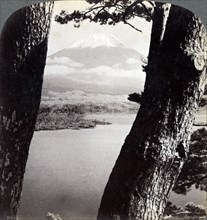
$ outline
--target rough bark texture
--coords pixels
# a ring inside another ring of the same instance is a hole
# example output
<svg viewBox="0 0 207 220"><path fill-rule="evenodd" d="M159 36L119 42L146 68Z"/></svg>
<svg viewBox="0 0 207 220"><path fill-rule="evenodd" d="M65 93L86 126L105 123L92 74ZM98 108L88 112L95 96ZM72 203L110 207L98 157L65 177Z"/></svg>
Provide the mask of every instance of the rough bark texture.
<svg viewBox="0 0 207 220"><path fill-rule="evenodd" d="M115 219L126 219L155 220L162 219L165 207L171 190L180 172L188 153L188 144L194 119L194 115L197 109L199 101L203 93L206 76L206 51L207 47L206 35L206 31L200 20L191 12L179 7L159 4L157 3L153 18L153 25L151 37L151 43L146 72L146 80L144 92L140 109L130 132L126 139L109 179L103 195L98 215L98 220ZM168 18L166 22L166 15Z"/></svg>
<svg viewBox="0 0 207 220"><path fill-rule="evenodd" d="M38 112L41 96L42 81L45 64L47 49L47 42L53 5L53 3L49 2L34 5L23 8L12 15L5 24L1 34L0 43L0 220L11 219L16 219L17 211L19 204L23 180L30 142L33 134L36 118Z"/></svg>

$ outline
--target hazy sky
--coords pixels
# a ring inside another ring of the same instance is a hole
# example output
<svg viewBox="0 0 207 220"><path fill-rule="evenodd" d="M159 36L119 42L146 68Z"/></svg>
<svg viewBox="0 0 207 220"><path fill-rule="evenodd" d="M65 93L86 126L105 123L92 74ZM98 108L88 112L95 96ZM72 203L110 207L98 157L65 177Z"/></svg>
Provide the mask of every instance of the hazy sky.
<svg viewBox="0 0 207 220"><path fill-rule="evenodd" d="M137 18L132 21L134 25L138 28L142 30L142 34L129 26L125 24L118 24L114 26L104 25L105 26L86 21L81 24L80 28L75 28L73 21L65 25L62 25L54 21L54 16L62 10L72 11L76 9L84 9L90 6L89 4L83 1L75 0L73 1L63 1L55 2L53 17L52 21L50 34L49 41L48 55L49 55L59 50L70 47L70 45L87 38L93 34L110 34L114 35L117 39L121 40L127 47L131 47L140 52L147 57L148 53L149 45L151 29L151 23L147 22L143 19Z"/></svg>

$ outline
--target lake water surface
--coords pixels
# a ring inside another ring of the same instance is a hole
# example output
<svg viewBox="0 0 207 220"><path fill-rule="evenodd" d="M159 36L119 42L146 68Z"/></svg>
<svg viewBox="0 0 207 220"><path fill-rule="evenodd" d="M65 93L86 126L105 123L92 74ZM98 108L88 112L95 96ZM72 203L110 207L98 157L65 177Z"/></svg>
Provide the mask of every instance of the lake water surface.
<svg viewBox="0 0 207 220"><path fill-rule="evenodd" d="M116 115L104 116L100 115L95 118L104 118L108 121L112 122L112 125L100 125L93 129L73 130L43 131L35 132L31 145L29 157L26 172L19 216L20 220L40 219L44 219L48 211L60 214L63 219L93 219L96 217L102 194L110 173L113 167L122 145L126 136L129 132L133 121L136 115ZM195 189L190 191L190 196L179 196L172 194L171 199L177 205L183 205L189 201L193 201L198 204L206 205L205 194Z"/></svg>

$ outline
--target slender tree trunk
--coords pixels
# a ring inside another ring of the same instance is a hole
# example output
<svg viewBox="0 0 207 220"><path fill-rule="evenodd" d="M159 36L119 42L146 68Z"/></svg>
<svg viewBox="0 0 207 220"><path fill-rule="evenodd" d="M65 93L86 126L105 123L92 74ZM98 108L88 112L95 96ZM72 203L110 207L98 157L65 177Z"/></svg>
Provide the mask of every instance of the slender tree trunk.
<svg viewBox="0 0 207 220"><path fill-rule="evenodd" d="M23 8L12 15L5 24L1 34L0 43L0 220L12 219L16 219L17 210L19 205L24 173L28 154L29 146L32 138L41 97L41 93L43 74L45 65L47 49L47 42L50 25L53 3L50 2L37 4Z"/></svg>
<svg viewBox="0 0 207 220"><path fill-rule="evenodd" d="M113 219L126 219L155 220L162 219L165 207L171 190L180 172L188 153L188 144L191 133L195 113L197 109L199 101L203 93L206 76L206 31L200 20L191 12L179 7L156 3L155 11L153 17L153 25L151 37L151 43L146 72L146 81L141 106L138 113L131 130L125 141L115 165L110 176L103 195L98 215L98 220Z"/></svg>

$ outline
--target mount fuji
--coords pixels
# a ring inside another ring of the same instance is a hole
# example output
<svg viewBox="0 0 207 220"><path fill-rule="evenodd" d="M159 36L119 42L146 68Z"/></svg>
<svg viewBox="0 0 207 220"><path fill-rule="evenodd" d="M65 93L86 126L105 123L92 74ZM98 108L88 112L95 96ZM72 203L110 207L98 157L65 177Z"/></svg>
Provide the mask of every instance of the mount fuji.
<svg viewBox="0 0 207 220"><path fill-rule="evenodd" d="M124 43L119 40L114 36L110 34L95 34L90 36L85 40L83 40L73 44L72 46L71 44L71 48L94 48L103 46L104 47L123 47L124 45Z"/></svg>
<svg viewBox="0 0 207 220"><path fill-rule="evenodd" d="M45 71L45 78L43 87L52 90L65 91L77 89L87 92L107 93L114 94L125 94L131 92L139 91L143 89L143 84L145 79L145 75L142 70L142 66L143 64L141 60L143 57L140 53L133 49L128 47L122 42L112 35L107 34L94 34L83 40L75 43L66 48L59 51L49 56L48 55Z"/></svg>

